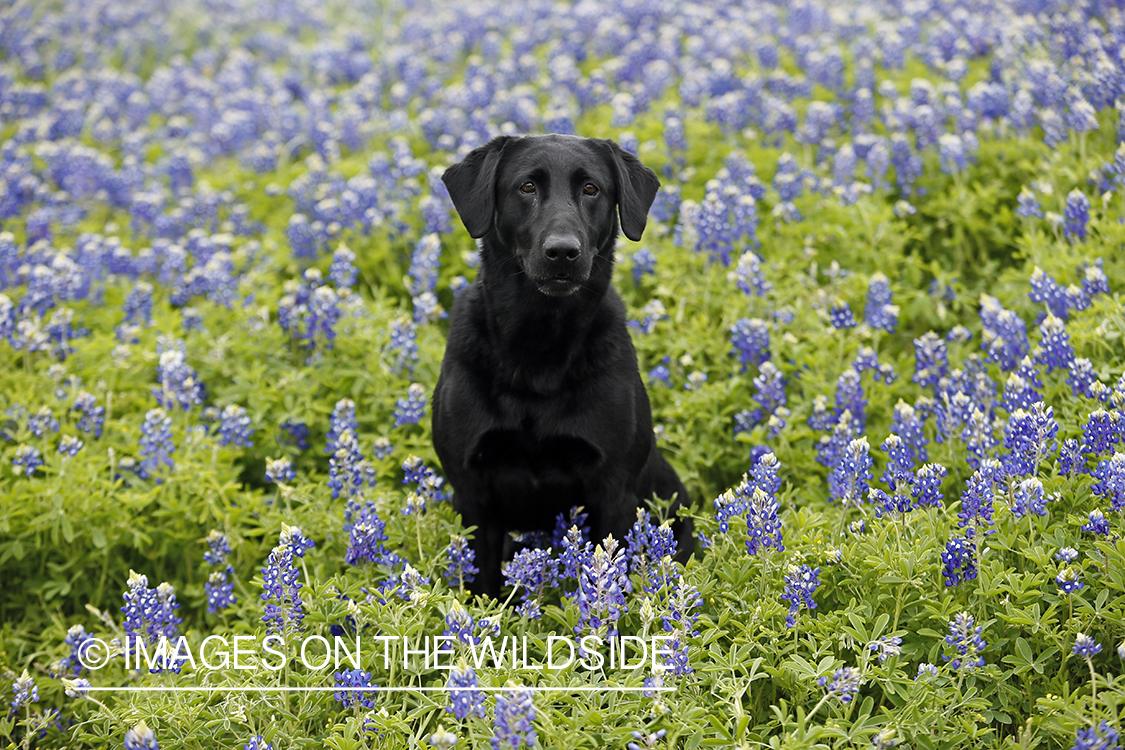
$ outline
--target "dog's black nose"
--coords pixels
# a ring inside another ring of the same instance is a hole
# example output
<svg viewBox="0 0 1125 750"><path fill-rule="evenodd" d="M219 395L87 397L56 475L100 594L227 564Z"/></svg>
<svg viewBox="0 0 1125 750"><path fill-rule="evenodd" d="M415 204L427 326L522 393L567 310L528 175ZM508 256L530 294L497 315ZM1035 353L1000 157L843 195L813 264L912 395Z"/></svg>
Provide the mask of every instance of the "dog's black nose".
<svg viewBox="0 0 1125 750"><path fill-rule="evenodd" d="M581 254L581 243L577 236L569 235L550 235L545 239L543 252L546 259L554 264L564 264L577 260Z"/></svg>

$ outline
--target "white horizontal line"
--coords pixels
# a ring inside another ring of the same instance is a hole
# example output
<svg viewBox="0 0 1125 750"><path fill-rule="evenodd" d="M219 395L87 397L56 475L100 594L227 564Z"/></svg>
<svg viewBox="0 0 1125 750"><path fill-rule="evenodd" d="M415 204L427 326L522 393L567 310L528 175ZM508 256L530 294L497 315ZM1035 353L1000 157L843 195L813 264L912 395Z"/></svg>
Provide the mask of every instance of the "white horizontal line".
<svg viewBox="0 0 1125 750"><path fill-rule="evenodd" d="M186 686L91 687L81 690L92 692L248 692L340 692L348 691L369 692L457 692L468 691L491 692L506 692L519 689L538 692L670 692L676 689L671 687L623 687L611 686L599 687L595 686L555 687L435 687L327 687L323 686L297 687L267 687L245 686L218 687Z"/></svg>

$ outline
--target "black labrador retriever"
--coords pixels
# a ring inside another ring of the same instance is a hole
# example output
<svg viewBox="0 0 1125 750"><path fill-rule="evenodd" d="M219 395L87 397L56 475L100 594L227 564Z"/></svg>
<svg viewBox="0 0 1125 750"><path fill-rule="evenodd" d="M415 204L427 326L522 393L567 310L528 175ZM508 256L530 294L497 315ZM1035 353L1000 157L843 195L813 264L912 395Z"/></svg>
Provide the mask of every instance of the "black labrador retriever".
<svg viewBox="0 0 1125 750"><path fill-rule="evenodd" d="M654 173L613 141L558 135L495 138L444 172L442 179L470 236L481 240L481 265L476 282L459 296L454 306L447 346L432 403L434 446L454 493L453 502L465 525L477 527L472 543L480 571L470 590L498 597L506 535L510 531L550 530L558 514L582 505L588 513L594 542L610 534L621 541L635 519L639 501L677 497L673 508L689 504L683 483L655 446L650 407L627 326L623 301L610 284L618 226L633 241L639 240L660 182ZM691 521L675 522L681 560L691 553Z"/></svg>

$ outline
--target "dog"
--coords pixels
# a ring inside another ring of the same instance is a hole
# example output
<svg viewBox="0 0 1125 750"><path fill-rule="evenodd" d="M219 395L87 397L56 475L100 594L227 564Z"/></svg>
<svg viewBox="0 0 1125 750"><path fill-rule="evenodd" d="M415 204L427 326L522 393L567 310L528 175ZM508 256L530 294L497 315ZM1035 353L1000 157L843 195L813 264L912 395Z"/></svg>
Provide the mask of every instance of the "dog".
<svg viewBox="0 0 1125 750"><path fill-rule="evenodd" d="M471 544L479 571L469 591L498 598L501 586L501 564L509 531L552 530L557 515L579 505L587 512L593 542L612 534L620 542L635 520L639 504L653 498L674 499L673 510L689 504L688 493L674 470L656 448L649 402L627 327L624 303L611 284L617 233L639 241L660 183L655 173L613 141L562 135L498 136L443 172L442 179L465 228L479 243L481 260L477 280L459 295L452 310L448 341L432 402L432 432L435 449L453 492L453 505L466 527L476 527ZM691 520L675 521L680 560L691 554Z"/></svg>

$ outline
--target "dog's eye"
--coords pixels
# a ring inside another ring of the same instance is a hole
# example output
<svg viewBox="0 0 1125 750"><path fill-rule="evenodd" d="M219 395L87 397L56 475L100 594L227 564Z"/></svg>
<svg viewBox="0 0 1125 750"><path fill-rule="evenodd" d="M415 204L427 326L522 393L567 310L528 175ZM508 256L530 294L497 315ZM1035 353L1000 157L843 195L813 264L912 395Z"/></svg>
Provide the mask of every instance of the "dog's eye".
<svg viewBox="0 0 1125 750"><path fill-rule="evenodd" d="M588 196L596 196L599 192L599 188L595 185L591 183L585 183L583 190L584 194Z"/></svg>
<svg viewBox="0 0 1125 750"><path fill-rule="evenodd" d="M533 194L536 192L536 188L533 182L528 181L522 184L519 188L520 191L525 194Z"/></svg>

